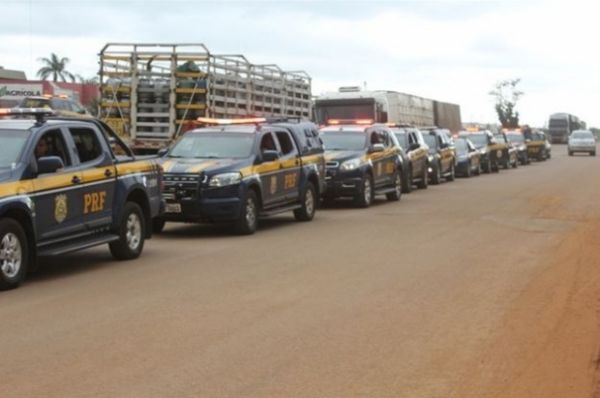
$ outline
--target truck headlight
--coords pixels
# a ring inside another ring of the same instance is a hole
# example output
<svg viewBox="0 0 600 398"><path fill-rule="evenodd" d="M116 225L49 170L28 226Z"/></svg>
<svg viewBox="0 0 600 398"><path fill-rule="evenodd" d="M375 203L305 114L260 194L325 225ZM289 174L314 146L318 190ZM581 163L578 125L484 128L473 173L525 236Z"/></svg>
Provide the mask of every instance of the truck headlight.
<svg viewBox="0 0 600 398"><path fill-rule="evenodd" d="M234 172L230 173L225 173L216 175L211 177L209 181L209 187L220 187L232 185L240 183L242 177L239 172Z"/></svg>
<svg viewBox="0 0 600 398"><path fill-rule="evenodd" d="M340 165L340 170L345 171L349 171L354 170L360 167L362 162L360 158L356 158L354 159L348 160L344 162Z"/></svg>

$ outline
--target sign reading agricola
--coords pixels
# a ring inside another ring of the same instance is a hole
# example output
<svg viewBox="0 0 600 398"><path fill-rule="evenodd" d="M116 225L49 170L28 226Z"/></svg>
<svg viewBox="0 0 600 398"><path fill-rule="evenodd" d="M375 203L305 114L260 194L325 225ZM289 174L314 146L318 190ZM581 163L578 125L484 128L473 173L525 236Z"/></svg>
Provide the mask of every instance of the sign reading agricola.
<svg viewBox="0 0 600 398"><path fill-rule="evenodd" d="M42 95L43 91L43 84L0 84L0 99L21 99L28 96L38 96Z"/></svg>

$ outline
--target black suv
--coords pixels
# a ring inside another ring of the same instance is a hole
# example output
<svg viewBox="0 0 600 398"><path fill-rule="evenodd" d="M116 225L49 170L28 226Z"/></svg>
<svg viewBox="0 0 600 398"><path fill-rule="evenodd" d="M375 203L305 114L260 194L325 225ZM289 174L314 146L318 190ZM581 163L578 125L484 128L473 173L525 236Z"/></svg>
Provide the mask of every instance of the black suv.
<svg viewBox="0 0 600 398"><path fill-rule="evenodd" d="M426 189L428 185L428 170L429 166L428 161L429 149L420 130L409 125L388 124L403 151L402 154L405 166L405 178L403 181L403 191L407 193L412 190L412 184L416 184L421 189Z"/></svg>
<svg viewBox="0 0 600 398"><path fill-rule="evenodd" d="M269 120L262 118L229 120L198 118L199 122L208 126L187 132L167 150L161 152L165 178L164 198L166 202L165 213L154 221L155 230L160 231L166 221L181 222L220 222L231 223L239 234L253 234L257 228L258 218L291 211L299 221L309 221L313 219L320 196L325 188L325 164L322 144L319 138L317 126L307 121Z"/></svg>
<svg viewBox="0 0 600 398"><path fill-rule="evenodd" d="M357 123L350 121L336 121L332 125L322 128L320 132L326 151L327 183L327 190L324 197L325 201L331 201L337 198L349 197L354 199L355 203L360 207L369 207L376 194L385 194L388 200L393 201L400 200L402 191L403 163L400 155L401 149L393 138L393 134L389 128L383 124Z"/></svg>
<svg viewBox="0 0 600 398"><path fill-rule="evenodd" d="M455 177L455 173L456 157L454 148L450 136L449 130L436 128L421 129L424 139L429 149L429 155L428 159L429 169L429 178L431 183L435 185L439 184L443 176L448 181L453 181Z"/></svg>

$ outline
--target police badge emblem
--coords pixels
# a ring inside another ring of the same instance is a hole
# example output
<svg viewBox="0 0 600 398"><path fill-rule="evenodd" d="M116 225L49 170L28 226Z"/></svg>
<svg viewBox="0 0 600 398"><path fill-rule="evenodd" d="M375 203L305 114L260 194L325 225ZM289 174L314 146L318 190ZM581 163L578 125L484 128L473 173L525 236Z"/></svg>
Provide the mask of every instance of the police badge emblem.
<svg viewBox="0 0 600 398"><path fill-rule="evenodd" d="M64 193L59 195L55 196L55 211L54 209L55 220L59 223L63 222L66 218L68 209L67 202L67 197Z"/></svg>

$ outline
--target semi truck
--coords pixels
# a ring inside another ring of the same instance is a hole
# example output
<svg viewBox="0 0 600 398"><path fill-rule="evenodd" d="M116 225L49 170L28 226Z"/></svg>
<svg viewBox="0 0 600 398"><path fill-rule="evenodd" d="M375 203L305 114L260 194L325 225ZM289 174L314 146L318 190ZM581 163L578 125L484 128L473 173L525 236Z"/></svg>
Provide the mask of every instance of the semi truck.
<svg viewBox="0 0 600 398"><path fill-rule="evenodd" d="M549 116L548 132L551 143L568 143L568 137L574 130L583 129L587 125L576 116L568 113L555 113Z"/></svg>
<svg viewBox="0 0 600 398"><path fill-rule="evenodd" d="M446 128L455 133L461 130L462 125L459 105L425 98L414 95L393 91L378 90L374 91L363 90L359 87L340 87L338 91L325 93L315 99L314 112L314 119L321 124L326 124L329 119L370 119L375 122L388 123L410 124L416 126L437 126L441 128Z"/></svg>
<svg viewBox="0 0 600 398"><path fill-rule="evenodd" d="M99 88L100 92L99 111L100 118L112 127L139 153L152 153L168 145L181 134L195 126L195 120L199 117L223 118L256 117L310 118L311 108L311 78L305 71L285 71L273 64L252 64L244 55L228 54L213 54L204 44L107 43L100 52Z"/></svg>

